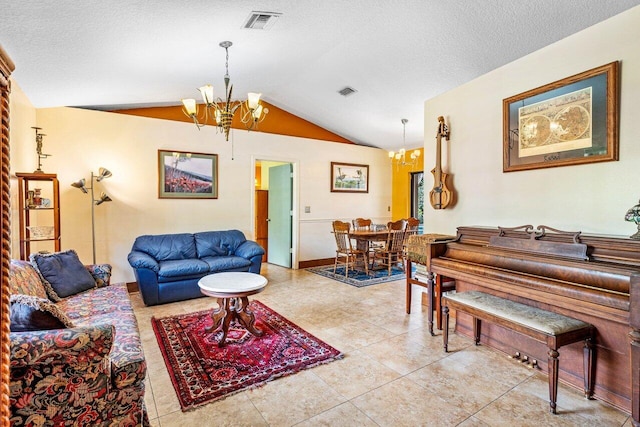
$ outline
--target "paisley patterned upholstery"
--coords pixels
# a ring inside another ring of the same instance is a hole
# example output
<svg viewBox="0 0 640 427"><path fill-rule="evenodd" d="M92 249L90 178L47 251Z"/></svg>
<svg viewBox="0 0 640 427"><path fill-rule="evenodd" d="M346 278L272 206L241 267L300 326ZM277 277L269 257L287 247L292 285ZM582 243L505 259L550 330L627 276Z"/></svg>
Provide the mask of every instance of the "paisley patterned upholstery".
<svg viewBox="0 0 640 427"><path fill-rule="evenodd" d="M49 299L43 285L38 275L29 262L20 260L11 260L9 274L10 293L13 295L19 294L33 296L45 299Z"/></svg>
<svg viewBox="0 0 640 427"><path fill-rule="evenodd" d="M110 264L96 264L94 265L89 265L85 266L89 271L94 278L96 282L96 287L104 287L110 285L110 280L111 272L112 268Z"/></svg>
<svg viewBox="0 0 640 427"><path fill-rule="evenodd" d="M109 285L110 265L87 267L100 284L96 288L64 299L55 305L73 321L74 328L11 333L11 373L10 384L11 426L148 426L149 422L144 404L144 382L146 366L137 325L125 284ZM10 284L13 292L34 288L33 275L38 278L37 273L29 263L22 261L12 261L10 271Z"/></svg>
<svg viewBox="0 0 640 427"><path fill-rule="evenodd" d="M130 303L126 284L122 283L112 285L69 297L57 304L77 326L89 326L101 324L113 324L117 332L113 344L110 358L112 366L111 374L115 387L121 389L132 386L141 387L146 373L146 364L138 331L137 321ZM114 301L126 301L127 303L114 304Z"/></svg>

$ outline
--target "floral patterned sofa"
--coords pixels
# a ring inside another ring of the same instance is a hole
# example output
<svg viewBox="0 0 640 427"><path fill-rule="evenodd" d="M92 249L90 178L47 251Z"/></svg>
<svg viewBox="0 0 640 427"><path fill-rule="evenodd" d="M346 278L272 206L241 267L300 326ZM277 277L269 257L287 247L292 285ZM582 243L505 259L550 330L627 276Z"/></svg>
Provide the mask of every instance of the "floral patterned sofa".
<svg viewBox="0 0 640 427"><path fill-rule="evenodd" d="M33 262L12 260L10 267L9 279L11 292L11 328L19 327L22 320L53 313L63 320L57 329L31 330L11 333L10 390L11 426L127 426L150 425L144 404L144 383L146 365L136 320L125 284L110 284L111 268L108 264L85 266L95 281L91 288L63 298L51 293L47 280ZM26 309L28 314L20 317L21 310ZM32 300L40 305L34 311ZM27 304L15 305L27 300Z"/></svg>

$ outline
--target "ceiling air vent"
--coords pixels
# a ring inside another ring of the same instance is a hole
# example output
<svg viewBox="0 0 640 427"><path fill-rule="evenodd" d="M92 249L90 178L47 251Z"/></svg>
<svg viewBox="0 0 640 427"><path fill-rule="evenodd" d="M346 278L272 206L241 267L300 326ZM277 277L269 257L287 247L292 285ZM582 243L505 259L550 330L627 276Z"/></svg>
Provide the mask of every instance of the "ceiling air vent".
<svg viewBox="0 0 640 427"><path fill-rule="evenodd" d="M338 91L338 93L345 97L357 92L356 90L350 87L344 87L344 88Z"/></svg>
<svg viewBox="0 0 640 427"><path fill-rule="evenodd" d="M252 11L242 27L248 29L268 30L273 26L275 22L282 14L276 12L272 12Z"/></svg>

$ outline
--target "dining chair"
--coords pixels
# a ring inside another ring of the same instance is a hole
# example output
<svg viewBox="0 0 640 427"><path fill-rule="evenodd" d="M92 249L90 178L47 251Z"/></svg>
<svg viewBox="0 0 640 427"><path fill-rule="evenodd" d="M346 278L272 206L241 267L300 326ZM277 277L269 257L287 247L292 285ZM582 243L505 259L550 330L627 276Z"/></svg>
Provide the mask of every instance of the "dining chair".
<svg viewBox="0 0 640 427"><path fill-rule="evenodd" d="M371 219L367 219L358 217L360 218L353 219L352 222L354 230L372 230L373 223ZM366 244L362 245L358 241L358 249L368 251L371 259L373 259L373 254L376 249L380 249L385 245L381 242L371 241L367 241Z"/></svg>
<svg viewBox="0 0 640 427"><path fill-rule="evenodd" d="M407 227L407 221L404 219L403 219L395 221L391 221L387 223L387 229L390 230L398 231L400 230L405 231Z"/></svg>
<svg viewBox="0 0 640 427"><path fill-rule="evenodd" d="M385 246L374 250L374 256L372 265L372 269L378 259L380 261L379 266L387 267L389 277L391 274L392 267L399 264L404 272L403 256L402 258L404 247L404 239L406 228L406 221L402 219L394 222L390 222L387 224L388 232L388 237Z"/></svg>
<svg viewBox="0 0 640 427"><path fill-rule="evenodd" d="M417 218L411 217L405 220L407 224L406 227L407 235L410 235L417 234L419 229L420 222Z"/></svg>
<svg viewBox="0 0 640 427"><path fill-rule="evenodd" d="M411 217L406 219L406 228L404 240L403 245L403 252L401 256L403 265L406 263L406 243L410 236L418 234L420 222L417 218Z"/></svg>
<svg viewBox="0 0 640 427"><path fill-rule="evenodd" d="M370 219L361 218L357 218L352 220L352 223L355 230L362 229L360 228L366 227L366 230L370 228L372 224L372 220Z"/></svg>
<svg viewBox="0 0 640 427"><path fill-rule="evenodd" d="M368 276L368 269L367 256L366 252L353 247L349 235L350 227L349 223L340 221L333 221L333 233L335 237L337 247L334 268L334 275L340 262L345 264L345 277L347 277L351 267L354 271L359 259L361 257L365 272Z"/></svg>

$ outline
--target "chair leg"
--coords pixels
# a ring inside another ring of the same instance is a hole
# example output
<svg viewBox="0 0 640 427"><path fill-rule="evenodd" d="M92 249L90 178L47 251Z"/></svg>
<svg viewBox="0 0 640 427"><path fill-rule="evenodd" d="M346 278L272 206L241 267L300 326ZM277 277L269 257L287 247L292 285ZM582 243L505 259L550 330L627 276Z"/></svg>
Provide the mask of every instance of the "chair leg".
<svg viewBox="0 0 640 427"><path fill-rule="evenodd" d="M350 260L350 256L351 255L347 254L345 260L345 278L348 277L349 268Z"/></svg>

